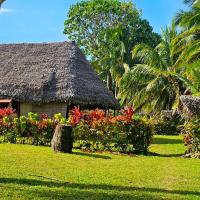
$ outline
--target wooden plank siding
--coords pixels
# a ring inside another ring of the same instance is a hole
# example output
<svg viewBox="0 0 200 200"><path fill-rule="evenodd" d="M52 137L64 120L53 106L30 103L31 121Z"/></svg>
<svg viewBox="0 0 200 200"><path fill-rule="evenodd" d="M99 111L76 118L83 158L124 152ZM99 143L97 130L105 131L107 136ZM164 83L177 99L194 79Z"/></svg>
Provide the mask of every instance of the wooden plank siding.
<svg viewBox="0 0 200 200"><path fill-rule="evenodd" d="M50 117L52 117L57 113L61 113L65 118L67 108L67 104L65 103L49 103L45 104L36 105L38 104L32 104L32 112L38 113L39 115L42 114L46 114Z"/></svg>
<svg viewBox="0 0 200 200"><path fill-rule="evenodd" d="M21 115L27 116L29 112L39 113L37 115L46 114L50 117L52 117L57 113L62 113L62 114L65 118L67 108L67 104L65 103L54 103L38 104L24 103L20 103L20 115L23 116Z"/></svg>

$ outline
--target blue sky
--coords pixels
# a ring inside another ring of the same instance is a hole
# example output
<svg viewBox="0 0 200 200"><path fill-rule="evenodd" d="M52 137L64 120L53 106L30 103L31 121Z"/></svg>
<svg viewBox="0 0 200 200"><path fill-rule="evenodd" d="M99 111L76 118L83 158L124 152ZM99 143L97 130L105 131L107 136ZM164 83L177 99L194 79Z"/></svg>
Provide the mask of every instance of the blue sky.
<svg viewBox="0 0 200 200"><path fill-rule="evenodd" d="M43 42L64 41L68 39L63 33L63 23L66 18L68 10L71 4L78 2L78 0L12 0L6 0L2 7L0 14L0 43L7 43L30 42ZM143 14L143 18L147 19L153 27L156 32L160 33L160 28L170 24L170 22L175 13L180 9L186 9L185 5L183 4L183 0L133 0L136 4L137 8L142 9Z"/></svg>

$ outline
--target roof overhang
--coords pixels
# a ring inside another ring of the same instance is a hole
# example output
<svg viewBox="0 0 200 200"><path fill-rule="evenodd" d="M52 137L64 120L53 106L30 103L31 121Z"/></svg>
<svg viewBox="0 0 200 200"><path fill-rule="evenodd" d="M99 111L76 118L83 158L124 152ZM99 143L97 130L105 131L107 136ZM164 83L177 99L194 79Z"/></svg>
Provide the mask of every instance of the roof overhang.
<svg viewBox="0 0 200 200"><path fill-rule="evenodd" d="M12 99L0 99L0 104L3 103L8 103L12 102Z"/></svg>

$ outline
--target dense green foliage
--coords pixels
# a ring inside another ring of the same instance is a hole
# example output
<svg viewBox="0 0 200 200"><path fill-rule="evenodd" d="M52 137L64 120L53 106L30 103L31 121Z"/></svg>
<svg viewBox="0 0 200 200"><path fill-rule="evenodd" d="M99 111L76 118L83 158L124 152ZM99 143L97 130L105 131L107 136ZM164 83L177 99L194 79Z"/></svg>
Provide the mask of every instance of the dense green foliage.
<svg viewBox="0 0 200 200"><path fill-rule="evenodd" d="M72 6L69 11L67 20L65 22L65 32L71 40L75 40L77 43L89 57L94 68L98 73L102 79L106 81L109 89L113 90L120 100L122 105L132 104L138 110L142 110L146 112L159 112L164 109L178 109L180 105L179 96L186 93L197 95L200 93L200 70L199 66L200 48L199 34L200 30L199 23L200 21L199 16L199 0L194 1L190 0L184 2L190 6L190 11L181 11L177 14L171 27L169 27L162 31L162 38L152 32L152 28L147 21L141 19L140 14L133 3L116 0L85 0ZM177 27L181 28L178 32Z"/></svg>
<svg viewBox="0 0 200 200"><path fill-rule="evenodd" d="M152 48L145 44L140 44L134 47L133 52L133 58L137 58L142 63L136 65L124 75L121 81L121 94L120 96L122 103L128 103L138 108L144 107L147 112L154 111L169 110L173 109L178 108L180 95L184 93L187 89L185 84L190 82L188 78L185 75L184 67L194 63L198 60L198 56L200 51L200 41L191 39L192 36L198 34L196 29L185 32L181 34L178 34L174 25L171 26L173 27L163 30L162 39L161 43L154 48Z"/></svg>
<svg viewBox="0 0 200 200"><path fill-rule="evenodd" d="M131 51L133 46L139 43L143 42L153 47L160 41L159 34L153 33L152 28L147 21L140 18L140 14L133 3L116 0L86 0L75 4L70 8L65 25L64 33L72 40L75 40L78 45L90 59L95 69L103 80L107 81L107 85L111 90L114 85L117 89L119 79L124 72L124 63L130 65L134 62L131 58Z"/></svg>
<svg viewBox="0 0 200 200"><path fill-rule="evenodd" d="M179 115L177 114L171 117L164 117L159 115L155 117L154 118L154 134L163 135L179 135L181 132L181 126L183 125L184 121L184 119Z"/></svg>
<svg viewBox="0 0 200 200"><path fill-rule="evenodd" d="M189 0L184 2L191 6L191 9L188 11L184 11L182 10L177 13L175 17L175 20L176 24L184 28L185 29L191 28L195 26L199 26L200 24L200 1L198 0Z"/></svg>
<svg viewBox="0 0 200 200"><path fill-rule="evenodd" d="M188 32L196 31L196 33L192 38L193 41L200 41L200 1L198 0L185 0L185 4L186 3L191 6L190 10L188 11L179 11L175 17L175 23L182 28L182 32L187 34L188 34ZM192 64L186 65L185 75L186 79L184 80L186 84L189 91L193 94L199 96L200 94L200 62L199 57L200 59L200 53L198 49L197 51L199 52L194 58L197 61ZM194 48L195 48L194 44L190 45Z"/></svg>
<svg viewBox="0 0 200 200"><path fill-rule="evenodd" d="M154 143L150 148L150 151L157 153L159 156L126 156L103 153L85 153L75 150L73 154L54 154L50 148L37 146L9 144L0 144L0 199L7 200L13 200L18 199L22 200L33 199L41 200L48 199L64 199L71 200L78 199L98 200L102 199L109 200L113 199L124 200L132 199L137 200L157 200L161 199L182 200L199 200L199 190L200 180L198 175L199 171L200 160L194 159L188 159L180 158L179 155L184 154L185 148L182 143L182 138L175 136L157 136Z"/></svg>

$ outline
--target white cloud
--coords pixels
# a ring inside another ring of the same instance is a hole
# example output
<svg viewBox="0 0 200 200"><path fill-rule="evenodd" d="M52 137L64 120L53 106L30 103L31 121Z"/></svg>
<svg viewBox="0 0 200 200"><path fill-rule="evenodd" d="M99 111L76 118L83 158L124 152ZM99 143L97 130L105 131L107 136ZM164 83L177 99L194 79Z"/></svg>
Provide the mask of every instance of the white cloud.
<svg viewBox="0 0 200 200"><path fill-rule="evenodd" d="M0 8L0 14L3 13L9 13L14 11L12 9Z"/></svg>

